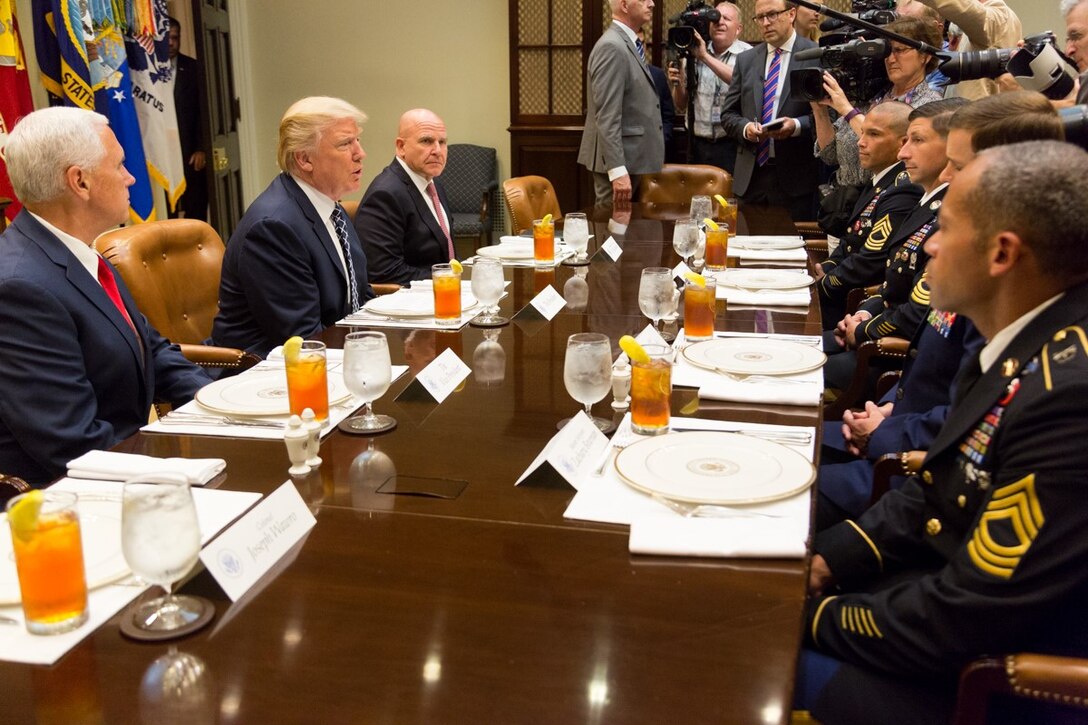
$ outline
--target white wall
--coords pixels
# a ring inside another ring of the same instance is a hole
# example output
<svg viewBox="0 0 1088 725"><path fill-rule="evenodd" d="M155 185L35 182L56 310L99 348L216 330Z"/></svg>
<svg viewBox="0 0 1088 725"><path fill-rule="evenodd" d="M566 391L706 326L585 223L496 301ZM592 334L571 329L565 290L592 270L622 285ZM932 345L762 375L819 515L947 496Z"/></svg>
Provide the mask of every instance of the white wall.
<svg viewBox="0 0 1088 725"><path fill-rule="evenodd" d="M1064 48L1065 34L1065 28L1064 19L1059 11L1059 0L1006 0L1007 4L1015 11L1020 18L1026 35L1031 35L1051 29L1057 36L1060 43L1059 47Z"/></svg>
<svg viewBox="0 0 1088 725"><path fill-rule="evenodd" d="M287 106L306 95L335 95L352 102L370 116L361 139L367 154L362 189L393 159L397 122L402 112L415 107L429 107L445 119L450 143L463 142L495 147L499 153L500 177L509 176L509 25L507 0L459 0L455 2L414 4L379 0L326 0L312 5L291 0L244 0L244 28L231 28L244 36L253 114L252 125L255 178L245 178L247 201L261 191L276 173L275 151L278 122Z"/></svg>

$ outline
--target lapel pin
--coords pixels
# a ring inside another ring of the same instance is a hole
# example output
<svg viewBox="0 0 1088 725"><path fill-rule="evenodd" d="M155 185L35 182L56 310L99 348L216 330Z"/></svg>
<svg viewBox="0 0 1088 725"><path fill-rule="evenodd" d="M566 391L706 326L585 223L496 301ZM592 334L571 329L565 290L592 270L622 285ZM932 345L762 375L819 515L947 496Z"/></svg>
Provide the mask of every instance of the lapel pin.
<svg viewBox="0 0 1088 725"><path fill-rule="evenodd" d="M1007 358L1002 364L1002 375L1005 377L1011 377L1016 373L1019 368L1019 361L1015 358Z"/></svg>

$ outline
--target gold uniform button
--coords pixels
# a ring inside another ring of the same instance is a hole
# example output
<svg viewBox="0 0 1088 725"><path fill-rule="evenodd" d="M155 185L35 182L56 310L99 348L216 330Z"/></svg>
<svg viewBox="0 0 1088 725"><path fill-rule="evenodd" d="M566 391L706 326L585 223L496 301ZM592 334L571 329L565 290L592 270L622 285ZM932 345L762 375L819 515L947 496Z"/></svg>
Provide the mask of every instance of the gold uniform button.
<svg viewBox="0 0 1088 725"><path fill-rule="evenodd" d="M931 536L935 536L939 534L942 528L941 523L938 519L934 518L926 521L926 529L927 533Z"/></svg>
<svg viewBox="0 0 1088 725"><path fill-rule="evenodd" d="M960 508L965 508L967 500L965 495L959 495L957 498L957 503Z"/></svg>
<svg viewBox="0 0 1088 725"><path fill-rule="evenodd" d="M932 475L930 471L927 470L922 472L922 479L925 484L929 485L933 485L933 479Z"/></svg>

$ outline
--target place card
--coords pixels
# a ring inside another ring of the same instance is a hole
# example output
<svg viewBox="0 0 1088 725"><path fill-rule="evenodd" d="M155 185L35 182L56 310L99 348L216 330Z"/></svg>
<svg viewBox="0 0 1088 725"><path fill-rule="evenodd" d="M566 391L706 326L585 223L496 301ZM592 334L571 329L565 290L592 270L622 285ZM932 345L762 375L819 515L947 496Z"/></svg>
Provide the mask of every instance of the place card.
<svg viewBox="0 0 1088 725"><path fill-rule="evenodd" d="M577 490L578 486L577 482L587 476L601 459L609 444L608 438L597 428L584 411L579 411L545 446L541 452L515 482L516 486L530 479L536 480L543 479L553 480L557 475Z"/></svg>
<svg viewBox="0 0 1088 725"><path fill-rule="evenodd" d="M549 284L531 300L529 304L515 315L513 319L526 320L542 319L550 321L566 306L567 302L553 286Z"/></svg>
<svg viewBox="0 0 1088 725"><path fill-rule="evenodd" d="M623 250L616 241L613 236L609 236L609 238L602 244L600 248L613 262L617 261L622 254Z"/></svg>
<svg viewBox="0 0 1088 725"><path fill-rule="evenodd" d="M401 395L408 394L409 399L418 393L421 386L432 399L441 404L454 390L458 388L472 371L451 348L447 348L427 365L405 389Z"/></svg>
<svg viewBox="0 0 1088 725"><path fill-rule="evenodd" d="M685 275L694 271L682 260L673 269L674 279L682 283L686 282Z"/></svg>
<svg viewBox="0 0 1088 725"><path fill-rule="evenodd" d="M316 520L291 481L287 481L249 511L201 551L200 558L220 586L233 602L238 600L302 538L315 525Z"/></svg>

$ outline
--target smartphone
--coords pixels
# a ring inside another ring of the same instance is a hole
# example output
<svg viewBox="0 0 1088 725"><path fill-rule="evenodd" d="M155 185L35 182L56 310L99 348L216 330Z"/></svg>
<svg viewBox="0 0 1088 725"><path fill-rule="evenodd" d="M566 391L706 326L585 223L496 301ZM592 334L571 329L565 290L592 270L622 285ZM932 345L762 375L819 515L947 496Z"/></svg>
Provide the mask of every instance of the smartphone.
<svg viewBox="0 0 1088 725"><path fill-rule="evenodd" d="M765 124L761 125L764 132L775 132L783 129L788 119L784 117L774 119Z"/></svg>

